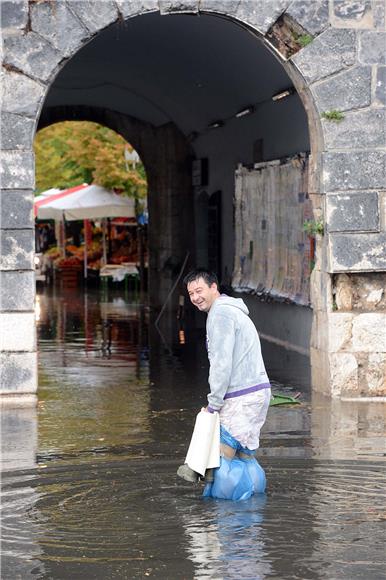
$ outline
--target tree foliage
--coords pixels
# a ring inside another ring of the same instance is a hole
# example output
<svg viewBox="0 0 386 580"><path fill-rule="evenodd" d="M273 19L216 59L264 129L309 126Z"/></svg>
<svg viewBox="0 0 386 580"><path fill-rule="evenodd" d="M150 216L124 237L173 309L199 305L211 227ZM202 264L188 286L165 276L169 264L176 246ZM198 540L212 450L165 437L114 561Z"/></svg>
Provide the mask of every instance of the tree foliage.
<svg viewBox="0 0 386 580"><path fill-rule="evenodd" d="M35 139L36 173L36 193L52 188L64 189L78 185L82 183L97 184L111 190L124 193L139 200L145 198L147 191L146 175L142 162L138 163L134 166L125 162L125 148L131 152L133 148L119 135L108 128L92 122L68 121L52 125L39 131Z"/></svg>

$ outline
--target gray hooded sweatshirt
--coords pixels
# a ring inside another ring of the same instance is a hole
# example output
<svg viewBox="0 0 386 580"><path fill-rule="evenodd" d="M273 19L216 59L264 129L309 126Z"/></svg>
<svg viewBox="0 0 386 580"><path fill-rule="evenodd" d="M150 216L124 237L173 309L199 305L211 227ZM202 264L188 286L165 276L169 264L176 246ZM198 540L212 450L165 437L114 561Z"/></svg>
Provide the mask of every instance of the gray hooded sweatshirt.
<svg viewBox="0 0 386 580"><path fill-rule="evenodd" d="M248 315L249 311L243 300L221 295L212 305L208 314L206 327L207 337L207 344L210 367L209 377L210 393L208 397L208 411L220 411L225 399L238 396L264 388L270 388L269 381L262 358L260 341L255 327Z"/></svg>

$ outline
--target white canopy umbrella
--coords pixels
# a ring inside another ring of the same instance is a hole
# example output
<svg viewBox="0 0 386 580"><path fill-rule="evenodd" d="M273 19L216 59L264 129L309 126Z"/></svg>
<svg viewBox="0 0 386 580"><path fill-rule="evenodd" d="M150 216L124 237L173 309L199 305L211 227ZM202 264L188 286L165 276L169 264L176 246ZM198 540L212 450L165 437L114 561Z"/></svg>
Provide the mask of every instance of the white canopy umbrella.
<svg viewBox="0 0 386 580"><path fill-rule="evenodd" d="M51 219L59 221L91 220L115 217L126 217L135 218L135 203L134 199L118 195L98 185L89 185L85 184L62 191L58 193L45 196L38 196L35 200L34 208L35 212L35 217L39 219ZM84 266L85 278L87 275L87 258L86 235L85 238L85 257ZM105 256L105 236L103 236L104 254Z"/></svg>
<svg viewBox="0 0 386 580"><path fill-rule="evenodd" d="M62 191L59 193L41 197L35 201L35 216L39 219L44 219L65 220L69 221L89 219L96 219L112 217L135 217L135 203L133 199L113 193L102 187L97 185L84 185Z"/></svg>

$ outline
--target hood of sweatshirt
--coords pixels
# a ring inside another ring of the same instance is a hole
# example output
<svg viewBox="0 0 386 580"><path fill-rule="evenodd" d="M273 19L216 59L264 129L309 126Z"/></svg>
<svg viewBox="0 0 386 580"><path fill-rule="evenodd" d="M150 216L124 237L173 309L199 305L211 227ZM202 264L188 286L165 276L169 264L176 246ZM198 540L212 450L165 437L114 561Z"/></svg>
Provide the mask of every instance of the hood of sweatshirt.
<svg viewBox="0 0 386 580"><path fill-rule="evenodd" d="M211 311L214 307L216 310L224 306L230 307L229 306L240 310L247 315L250 313L246 305L242 299L230 297L226 295L222 295L216 299L212 306Z"/></svg>

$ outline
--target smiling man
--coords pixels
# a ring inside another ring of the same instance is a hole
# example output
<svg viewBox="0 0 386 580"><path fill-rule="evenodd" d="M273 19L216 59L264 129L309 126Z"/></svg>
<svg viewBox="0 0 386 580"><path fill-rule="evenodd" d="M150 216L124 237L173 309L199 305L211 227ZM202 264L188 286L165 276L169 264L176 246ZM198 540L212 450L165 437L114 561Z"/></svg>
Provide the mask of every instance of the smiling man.
<svg viewBox="0 0 386 580"><path fill-rule="evenodd" d="M254 456L259 444L260 431L265 421L271 396L270 385L262 357L259 337L255 327L248 315L249 311L243 300L220 294L218 281L215 274L203 269L198 269L189 273L184 280L192 304L200 310L208 313L206 326L208 355L210 364L209 379L210 390L206 411L211 413L218 412L220 416L221 456L231 460L235 457L246 460ZM198 477L185 465L179 468L177 474L189 481L197 481Z"/></svg>

